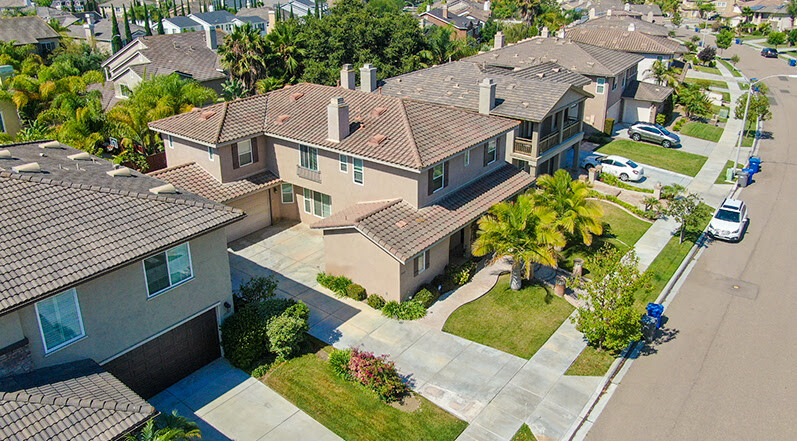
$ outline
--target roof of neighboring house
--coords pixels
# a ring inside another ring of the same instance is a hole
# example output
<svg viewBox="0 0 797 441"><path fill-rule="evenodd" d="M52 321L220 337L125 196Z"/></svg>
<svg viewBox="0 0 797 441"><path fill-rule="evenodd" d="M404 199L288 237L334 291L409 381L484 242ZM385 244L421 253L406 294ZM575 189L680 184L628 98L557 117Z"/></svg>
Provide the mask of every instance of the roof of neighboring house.
<svg viewBox="0 0 797 441"><path fill-rule="evenodd" d="M113 37L112 33L113 23L111 19L102 19L102 18L94 23L94 38L98 41L103 41L110 42ZM86 34L84 26L82 23L68 26L69 31L68 32L69 36L79 39L86 39ZM131 33L135 34L136 32L145 33L146 29L131 22L129 24ZM121 33L124 33L124 20L121 18L117 18L117 22Z"/></svg>
<svg viewBox="0 0 797 441"><path fill-rule="evenodd" d="M448 17L444 17L442 7L421 13L420 16L428 15L432 16L441 21L451 25L456 29L465 30L471 29L479 26L481 22L477 17L470 16L466 13L460 16L450 11L448 13Z"/></svg>
<svg viewBox="0 0 797 441"><path fill-rule="evenodd" d="M30 6L30 3L26 0L0 0L0 8L24 8Z"/></svg>
<svg viewBox="0 0 797 441"><path fill-rule="evenodd" d="M535 179L526 172L508 164L493 172L474 181L431 205L417 209L405 201L391 201L365 204L339 212L310 227L319 229L352 227L363 234L398 260L403 263L479 217L497 202L506 200L528 188Z"/></svg>
<svg viewBox="0 0 797 441"><path fill-rule="evenodd" d="M138 52L151 62L132 66L139 70L133 70L141 76L144 69L151 75L163 75L178 72L190 77L197 81L201 82L226 78L226 75L222 72L218 54L206 46L206 32L184 32L180 33L148 36L136 38L115 55L122 54L128 46L143 43L144 47ZM222 41L225 35L222 31L216 31L218 43ZM111 57L103 63L104 67L115 57Z"/></svg>
<svg viewBox="0 0 797 441"><path fill-rule="evenodd" d="M578 25L578 28L593 28L610 29L628 31L630 25L633 25L635 31L647 34L661 36L665 37L669 35L669 29L661 24L653 23L637 18L630 16L619 16L613 15L611 16L601 16L586 21Z"/></svg>
<svg viewBox="0 0 797 441"><path fill-rule="evenodd" d="M638 100L658 103L662 102L666 99L673 93L674 89L667 86L659 85L633 80L626 87L623 93L622 97Z"/></svg>
<svg viewBox="0 0 797 441"><path fill-rule="evenodd" d="M41 148L42 141L1 146L11 153L12 159L0 159L0 227L4 237L0 244L0 313L21 307L138 260L150 254L227 225L244 217L242 212L190 193L154 194L150 190L167 182L133 171L130 176L111 176L106 173L114 169L110 162L93 156L86 160L69 159L70 155L81 153L76 149L62 145L56 148ZM14 167L35 162L39 165L41 172L17 172Z"/></svg>
<svg viewBox="0 0 797 441"><path fill-rule="evenodd" d="M168 182L179 188L199 195L220 203L225 203L243 196L277 185L281 180L271 172L267 170L231 182L221 183L195 162L188 163L152 172L149 175Z"/></svg>
<svg viewBox="0 0 797 441"><path fill-rule="evenodd" d="M587 77L563 67L557 63L549 62L545 62L524 68L509 68L487 65L483 65L482 69L485 73L507 75L515 77L547 82L565 83L577 86L584 86L590 84L591 80Z"/></svg>
<svg viewBox="0 0 797 441"><path fill-rule="evenodd" d="M19 441L36 439L103 440L117 439L141 426L157 414L156 410L143 399L92 360L81 360L74 362L48 367L24 374L0 378L0 438L4 440Z"/></svg>
<svg viewBox="0 0 797 441"><path fill-rule="evenodd" d="M262 95L213 105L197 110L150 123L150 127L156 130L208 144L219 144L261 133L324 147L344 153L418 170L428 167L448 157L516 127L518 122L493 116L482 115L453 108L385 95L307 83L302 83ZM339 143L327 140L327 108L331 99L342 96L349 108L352 132Z"/></svg>
<svg viewBox="0 0 797 441"><path fill-rule="evenodd" d="M200 24L189 17L183 16L174 16L176 17L165 18L164 20L169 22L180 28L186 28L202 26Z"/></svg>
<svg viewBox="0 0 797 441"><path fill-rule="evenodd" d="M106 81L103 83L94 83L87 86L88 91L96 90L100 92L101 98L100 96L103 111L106 112L118 103L121 100L115 96L114 83L111 81Z"/></svg>
<svg viewBox="0 0 797 441"><path fill-rule="evenodd" d="M652 11L654 16L663 16L661 9L658 5L638 4L633 4L620 0L572 0L561 3L564 9L573 9L587 11L591 9L595 9L596 14L605 14L608 10L612 10L612 15L628 12L644 15ZM626 11L626 4L628 8Z"/></svg>
<svg viewBox="0 0 797 441"><path fill-rule="evenodd" d="M572 71L583 75L602 76L614 76L637 64L644 58L640 55L589 45L555 37L534 37L518 43L469 57L463 60L498 66L517 68L523 68L550 61L559 64Z"/></svg>
<svg viewBox="0 0 797 441"><path fill-rule="evenodd" d="M262 18L258 16L237 16L238 19L244 22L253 23L251 24L267 23L267 20Z"/></svg>
<svg viewBox="0 0 797 441"><path fill-rule="evenodd" d="M265 7L249 8L245 7L240 9L235 13L236 17L252 17L256 16L261 18L267 22L269 18L269 12L273 9L269 7Z"/></svg>
<svg viewBox="0 0 797 441"><path fill-rule="evenodd" d="M451 0L447 2L449 12L458 15L469 15L485 22L491 17L491 11L490 6L485 11L485 2L469 0ZM436 0L432 6L434 8L442 8L443 3Z"/></svg>
<svg viewBox="0 0 797 441"><path fill-rule="evenodd" d="M18 17L4 18L0 19L0 41L10 42L15 41L18 45L37 44L40 40L60 38L60 35L51 28L44 20L37 16L24 16Z"/></svg>
<svg viewBox="0 0 797 441"><path fill-rule="evenodd" d="M566 31L566 37L574 41L615 50L640 54L676 55L690 52L683 44L667 37L651 35L641 32L615 29L574 27Z"/></svg>
<svg viewBox="0 0 797 441"><path fill-rule="evenodd" d="M214 11L195 13L190 14L189 17L201 20L207 23L215 25L230 23L234 21L236 17L232 14L225 10L220 11Z"/></svg>
<svg viewBox="0 0 797 441"><path fill-rule="evenodd" d="M574 88L569 83L546 81L533 74L531 79L524 73L497 68L487 70L478 64L466 61L457 61L436 66L387 79L382 89L385 94L458 107L472 111L479 111L480 82L486 78L492 78L496 83L496 104L490 113L499 116L541 122L571 89L585 96L591 96L578 87ZM576 74L581 84L591 82L585 77ZM548 62L543 70L552 67ZM551 72L554 76L559 73Z"/></svg>
<svg viewBox="0 0 797 441"><path fill-rule="evenodd" d="M130 2L127 0L110 0L99 5L100 8L112 6L116 8L121 8L125 5L130 10ZM139 0L138 3L140 4L144 4L151 5L156 3L152 0Z"/></svg>

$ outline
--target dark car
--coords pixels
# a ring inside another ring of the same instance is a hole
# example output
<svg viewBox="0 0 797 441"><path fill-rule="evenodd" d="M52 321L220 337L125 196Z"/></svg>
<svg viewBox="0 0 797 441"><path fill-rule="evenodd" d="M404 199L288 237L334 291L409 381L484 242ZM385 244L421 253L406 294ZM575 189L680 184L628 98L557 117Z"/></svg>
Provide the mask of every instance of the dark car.
<svg viewBox="0 0 797 441"><path fill-rule="evenodd" d="M761 50L761 55L767 58L777 58L778 56L778 52L776 49L770 48L765 48Z"/></svg>

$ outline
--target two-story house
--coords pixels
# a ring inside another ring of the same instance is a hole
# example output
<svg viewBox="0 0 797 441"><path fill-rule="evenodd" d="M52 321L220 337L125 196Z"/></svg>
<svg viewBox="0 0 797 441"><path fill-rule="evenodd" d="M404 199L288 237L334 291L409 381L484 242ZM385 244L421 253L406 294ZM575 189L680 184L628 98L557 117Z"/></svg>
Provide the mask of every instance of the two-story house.
<svg viewBox="0 0 797 441"><path fill-rule="evenodd" d="M146 399L220 356L218 326L232 311L231 283L224 228L245 217L243 212L178 189L172 185L54 141L4 145L0 151L0 230L4 231L0 249L0 377L90 359Z"/></svg>
<svg viewBox="0 0 797 441"><path fill-rule="evenodd" d="M404 300L443 269L450 257L465 254L475 233L474 222L492 205L525 190L534 180L529 174L506 163L505 149L513 144L516 121L435 104L376 93L376 69L366 64L361 70L361 90L355 90L355 72L347 66L342 70L343 88L304 83L249 98L211 106L150 123L150 127L165 138L168 166L174 167L187 162L197 163L223 185L241 185L241 180L269 172L282 181L270 191L262 192L258 204L274 218L297 220L323 231L326 271L348 276L371 292L393 300ZM179 188L190 180L185 178L173 182ZM167 173L156 176L171 181Z"/></svg>
<svg viewBox="0 0 797 441"><path fill-rule="evenodd" d="M585 100L593 96L581 88L591 83L590 79L551 62L543 63L519 69L489 66L467 61L456 61L386 79L381 89L385 94L458 107L469 111L511 118L519 121L520 125L513 144L506 149L507 160L535 176L552 173L559 168L577 167L579 159L579 148L583 135L582 125Z"/></svg>
<svg viewBox="0 0 797 441"><path fill-rule="evenodd" d="M185 32L199 31L203 29L203 26L189 17L181 16L177 16L173 17L169 17L162 19L165 34L173 34Z"/></svg>
<svg viewBox="0 0 797 441"><path fill-rule="evenodd" d="M16 46L24 46L31 45L34 51L38 54L44 56L48 55L58 46L61 36L50 27L44 20L37 16L24 16L20 17L12 17L0 19L0 41L8 42L12 43Z"/></svg>
<svg viewBox="0 0 797 441"><path fill-rule="evenodd" d="M642 56L576 42L567 39L555 37L534 37L512 45L495 48L491 51L468 57L462 60L478 63L487 66L493 66L511 69L521 69L547 62L556 63L571 71L582 75L590 79L590 83L582 88L592 96L585 101L583 112L583 120L586 125L585 130L590 132L603 131L606 119L620 120L623 109L623 93L629 82L635 79Z"/></svg>
<svg viewBox="0 0 797 441"><path fill-rule="evenodd" d="M447 3L443 3L440 8L432 9L431 7L426 11L419 14L422 27L437 26L442 26L453 30L455 38L463 39L469 36L475 38L479 35L481 28L485 23L468 11L464 11L457 13L450 11Z"/></svg>

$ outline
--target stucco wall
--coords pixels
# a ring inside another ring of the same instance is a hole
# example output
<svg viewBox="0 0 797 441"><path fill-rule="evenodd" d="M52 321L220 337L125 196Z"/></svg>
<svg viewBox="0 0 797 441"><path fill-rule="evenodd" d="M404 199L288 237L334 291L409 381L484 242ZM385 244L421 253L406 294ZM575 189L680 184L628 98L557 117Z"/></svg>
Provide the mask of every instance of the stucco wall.
<svg viewBox="0 0 797 441"><path fill-rule="evenodd" d="M266 189L256 193L234 200L226 204L232 207L241 209L248 215L242 220L234 223L226 228L226 232L227 242L232 241L270 225L272 224L270 204L271 189Z"/></svg>
<svg viewBox="0 0 797 441"><path fill-rule="evenodd" d="M221 173L221 182L229 182L243 178L262 171L268 168L267 166L266 141L264 136L257 136L256 139L258 154L258 161L252 163L238 168L233 168L233 155L232 144L220 146L217 151Z"/></svg>
<svg viewBox="0 0 797 441"><path fill-rule="evenodd" d="M431 282L434 277L442 273L449 261L449 251L450 237L447 237L436 245L431 248L428 265L427 269L417 276L414 276L414 266L413 259L408 260L406 264L400 266L400 291L401 299L405 300L416 293L421 285Z"/></svg>
<svg viewBox="0 0 797 441"><path fill-rule="evenodd" d="M330 274L346 276L364 287L369 294L377 294L388 300L400 301L400 284L399 280L400 268L400 263L368 239L352 228L343 230L324 230L325 271Z"/></svg>
<svg viewBox="0 0 797 441"><path fill-rule="evenodd" d="M176 137L172 137L173 143L173 148L169 147L167 135L162 135L167 161L167 166L171 167L191 162L195 162L220 182L222 178L220 162L219 148L214 155L214 160L210 160L207 146L202 145L189 140Z"/></svg>
<svg viewBox="0 0 797 441"><path fill-rule="evenodd" d="M5 132L6 133L11 136L16 136L20 129L20 121L15 104L13 102L5 101L0 101L0 112L2 116Z"/></svg>
<svg viewBox="0 0 797 441"><path fill-rule="evenodd" d="M20 321L18 313L12 311L12 313L0 316L0 349L4 348L21 340L25 337Z"/></svg>
<svg viewBox="0 0 797 441"><path fill-rule="evenodd" d="M125 350L217 302L232 302L229 264L226 247L226 237L223 228L190 241L191 259L195 278L148 300L142 261L135 262L109 274L79 285L76 289L86 335L84 338L46 356L33 305L19 310L24 335L30 340L30 348L34 364L37 368L87 358L100 362ZM226 308L221 307L222 314L227 314Z"/></svg>
<svg viewBox="0 0 797 441"><path fill-rule="evenodd" d="M672 56L668 55L646 54L641 54L645 57L638 65L638 70L636 76L637 80L655 84L656 82L655 78L652 76L651 71L653 65L660 57L662 61L668 65L672 61Z"/></svg>

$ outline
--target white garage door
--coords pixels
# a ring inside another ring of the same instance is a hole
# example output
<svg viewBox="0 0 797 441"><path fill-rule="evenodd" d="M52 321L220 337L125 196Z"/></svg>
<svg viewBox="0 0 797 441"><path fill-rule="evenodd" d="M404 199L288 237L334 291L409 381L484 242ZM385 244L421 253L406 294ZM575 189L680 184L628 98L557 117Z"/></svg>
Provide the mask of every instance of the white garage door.
<svg viewBox="0 0 797 441"><path fill-rule="evenodd" d="M614 105L607 109L607 119L611 118L618 122L620 117L620 112L622 100L618 100Z"/></svg>
<svg viewBox="0 0 797 441"><path fill-rule="evenodd" d="M226 233L228 242L229 242L271 225L271 217L269 195L269 190L265 190L229 203L227 205L243 210L247 215L244 219L226 227Z"/></svg>
<svg viewBox="0 0 797 441"><path fill-rule="evenodd" d="M626 100L623 115L622 121L626 123L633 123L638 121L645 122L650 122L650 106L648 103L632 100Z"/></svg>

